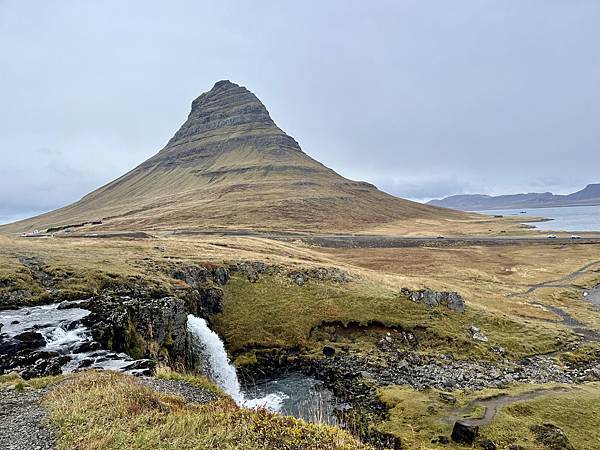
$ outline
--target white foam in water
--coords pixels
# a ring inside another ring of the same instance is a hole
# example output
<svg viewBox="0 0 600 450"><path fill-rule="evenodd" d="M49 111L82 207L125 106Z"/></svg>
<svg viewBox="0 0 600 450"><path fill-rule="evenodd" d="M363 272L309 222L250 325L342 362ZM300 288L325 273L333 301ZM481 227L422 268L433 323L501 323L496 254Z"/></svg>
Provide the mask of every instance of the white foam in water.
<svg viewBox="0 0 600 450"><path fill-rule="evenodd" d="M229 360L222 341L217 334L210 329L205 320L192 315L188 315L188 329L200 342L204 348L202 349L207 355L213 380L229 395L230 395L239 406L254 408L264 407L273 411L279 411L286 396L282 393L272 393L262 398L250 399L246 399L243 394L241 388L235 369Z"/></svg>

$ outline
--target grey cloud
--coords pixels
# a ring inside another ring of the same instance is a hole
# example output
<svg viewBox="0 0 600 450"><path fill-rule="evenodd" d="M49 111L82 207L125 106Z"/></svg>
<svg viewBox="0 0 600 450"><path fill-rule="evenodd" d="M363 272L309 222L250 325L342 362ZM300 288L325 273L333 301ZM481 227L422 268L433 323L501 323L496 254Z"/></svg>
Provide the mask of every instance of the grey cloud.
<svg viewBox="0 0 600 450"><path fill-rule="evenodd" d="M346 176L372 182L393 193L417 199L472 192L495 194L536 190L569 191L600 180L600 126L600 52L596 51L600 36L600 3L594 0L563 2L540 0L462 0L450 3L444 0L292 2L224 2L139 0L95 2L30 0L26 2L0 1L0 56L3 62L0 90L0 211L39 211L63 205L123 173L159 150L185 119L191 100L223 77L247 86L266 104L276 122L299 141L306 152Z"/></svg>

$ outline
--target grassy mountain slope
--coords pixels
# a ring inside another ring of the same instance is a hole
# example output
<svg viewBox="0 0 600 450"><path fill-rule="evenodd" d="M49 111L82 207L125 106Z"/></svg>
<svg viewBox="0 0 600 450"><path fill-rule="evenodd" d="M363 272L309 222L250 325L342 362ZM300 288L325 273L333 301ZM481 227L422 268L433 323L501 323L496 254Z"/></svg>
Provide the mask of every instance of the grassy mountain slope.
<svg viewBox="0 0 600 450"><path fill-rule="evenodd" d="M161 151L125 175L87 195L78 202L55 211L0 228L10 233L103 220L100 229L157 229L223 227L267 229L346 231L366 229L386 223L408 219L465 219L465 214L400 199L382 192L370 184L348 180L311 158L301 150L297 142L276 126L263 104L248 90L228 81L219 81L210 91L203 94L194 101L187 121Z"/></svg>

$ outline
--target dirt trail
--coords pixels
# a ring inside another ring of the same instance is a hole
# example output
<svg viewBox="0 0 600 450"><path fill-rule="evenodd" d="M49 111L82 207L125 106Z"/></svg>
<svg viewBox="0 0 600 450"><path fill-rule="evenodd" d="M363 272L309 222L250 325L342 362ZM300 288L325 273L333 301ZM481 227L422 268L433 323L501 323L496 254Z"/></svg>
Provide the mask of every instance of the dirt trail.
<svg viewBox="0 0 600 450"><path fill-rule="evenodd" d="M574 332L583 336L584 340L596 342L600 342L600 332L596 330L590 328L585 325L574 318L569 314L562 309L555 306L548 305L539 303L531 303L549 310L563 319L561 323L562 323L573 330Z"/></svg>
<svg viewBox="0 0 600 450"><path fill-rule="evenodd" d="M550 389L538 389L513 396L501 396L493 397L488 399L476 400L465 407L454 412L450 417L451 424L458 420L469 426L483 426L489 424L494 418L500 409L505 406L515 403L525 401L532 400L538 397L551 394L557 395L571 392L577 388L558 387ZM483 417L477 418L462 419L461 417L471 412L476 407L482 407L486 409Z"/></svg>
<svg viewBox="0 0 600 450"><path fill-rule="evenodd" d="M558 279L548 281L531 285L530 285L526 291L510 294L509 297L521 296L529 294L540 288L552 287L585 289L584 287L572 283L568 284L566 283L588 273L593 266L600 264L600 259L587 264L579 269Z"/></svg>

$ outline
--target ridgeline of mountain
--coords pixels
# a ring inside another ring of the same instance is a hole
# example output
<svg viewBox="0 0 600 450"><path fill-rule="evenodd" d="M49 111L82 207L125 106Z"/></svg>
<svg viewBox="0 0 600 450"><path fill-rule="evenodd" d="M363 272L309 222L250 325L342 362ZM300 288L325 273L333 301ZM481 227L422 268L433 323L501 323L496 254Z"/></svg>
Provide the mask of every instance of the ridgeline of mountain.
<svg viewBox="0 0 600 450"><path fill-rule="evenodd" d="M600 205L600 183L598 184L589 184L584 189L568 195L556 195L549 192L493 196L477 194L469 195L458 195L450 196L440 200L432 200L427 204L459 210L468 211L473 211L503 209L536 208L548 207L579 206Z"/></svg>
<svg viewBox="0 0 600 450"><path fill-rule="evenodd" d="M295 140L276 126L265 107L256 96L245 88L226 80L217 82L212 89L194 100L188 118L165 147L152 157L121 177L87 195L76 203L48 213L1 227L1 231L16 232L57 228L76 224L102 221L97 229L132 230L226 227L279 230L319 230L340 231L357 230L404 219L461 218L464 214L393 197L367 183L348 180L305 154Z"/></svg>

